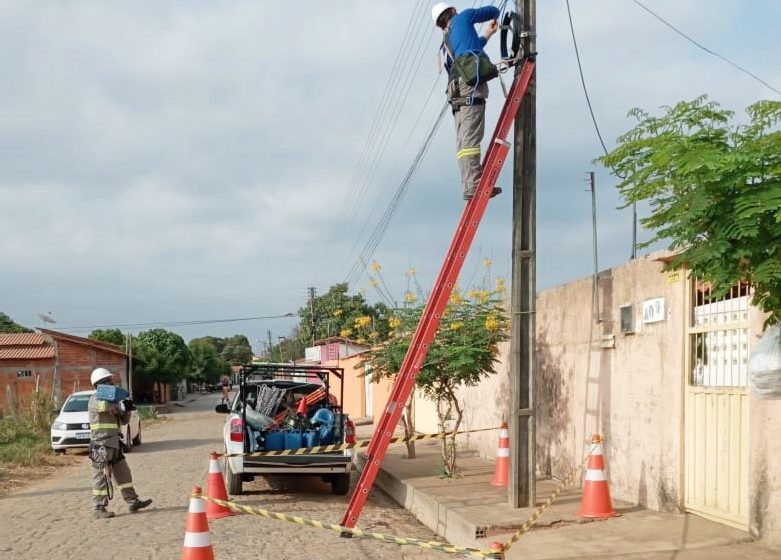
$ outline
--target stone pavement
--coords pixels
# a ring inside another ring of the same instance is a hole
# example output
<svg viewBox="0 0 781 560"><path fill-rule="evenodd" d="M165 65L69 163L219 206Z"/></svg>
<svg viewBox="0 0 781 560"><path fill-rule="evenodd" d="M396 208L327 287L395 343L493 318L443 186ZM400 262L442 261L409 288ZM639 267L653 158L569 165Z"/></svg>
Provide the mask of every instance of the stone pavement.
<svg viewBox="0 0 781 560"><path fill-rule="evenodd" d="M656 560L723 560L737 558L752 560L781 559L781 551L770 549L752 541L747 533L691 515L661 513L614 501L614 507L622 516L608 520L583 522L576 516L581 500L581 490L572 488L564 491L535 527L507 552L506 558L530 560L626 558ZM462 477L455 479L443 479L438 476L441 462L437 442L416 443L417 459L404 459L404 446L390 446L376 484L412 512L420 521L453 544L487 549L492 542L504 542L534 513L532 508L513 509L508 506L506 489L490 486L495 463L465 452L459 460ZM559 484L550 480L537 483L537 503L542 504ZM372 426L359 429L359 437L371 437Z"/></svg>
<svg viewBox="0 0 781 560"><path fill-rule="evenodd" d="M86 457L52 477L32 484L0 498L0 558L104 560L108 558L147 559L172 559L180 556L190 493L193 485L205 483L210 451L222 451L221 434L225 416L212 411L220 396L214 392L174 407L166 422L144 427L142 445L126 455L139 495L155 499L151 507L137 514L129 514L126 506L116 496L109 508L118 514L114 519L94 520L91 511L90 468ZM444 558L440 553L361 539L342 539L336 533L247 515L238 515L209 522L216 559L289 559L324 560L354 558L389 560L398 558L423 559ZM337 524L346 510L347 497L331 495L329 486L314 477L279 477L247 484L248 493L234 498L236 502L308 517ZM359 527L377 531L429 539L434 535L383 493L374 493L368 502Z"/></svg>

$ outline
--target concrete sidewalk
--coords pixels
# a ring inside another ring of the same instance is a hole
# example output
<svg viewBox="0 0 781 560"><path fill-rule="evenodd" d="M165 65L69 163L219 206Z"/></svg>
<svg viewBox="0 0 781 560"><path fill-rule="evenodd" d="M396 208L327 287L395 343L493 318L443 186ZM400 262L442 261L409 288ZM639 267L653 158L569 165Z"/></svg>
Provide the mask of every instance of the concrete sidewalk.
<svg viewBox="0 0 781 560"><path fill-rule="evenodd" d="M773 550L753 542L748 533L689 514L667 514L653 511L613 500L614 509L622 516L606 520L583 522L576 516L581 500L580 488L564 490L552 506L542 516L535 527L507 552L506 558L532 560L578 558L582 559L619 558L686 560L715 560L739 558L754 560L781 559L781 551ZM452 544L488 549L492 542L505 542L534 513L532 508L515 509L508 507L506 489L490 486L494 463L468 453L461 453L459 459L460 479L445 479L438 477L441 470L438 444L417 442L417 459L404 459L404 449L396 445L389 449L376 483L438 535ZM554 480L539 480L537 484L537 505L542 504L559 484ZM363 455L358 455L358 463L362 464Z"/></svg>

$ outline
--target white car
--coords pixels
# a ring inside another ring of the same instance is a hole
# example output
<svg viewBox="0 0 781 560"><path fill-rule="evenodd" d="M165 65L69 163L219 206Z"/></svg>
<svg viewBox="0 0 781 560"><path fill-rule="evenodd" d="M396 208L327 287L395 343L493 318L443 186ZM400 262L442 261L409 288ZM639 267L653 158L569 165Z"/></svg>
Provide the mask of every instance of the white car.
<svg viewBox="0 0 781 560"><path fill-rule="evenodd" d="M88 414L88 403L90 396L96 392L91 390L73 393L67 398L51 426L51 441L52 449L56 452L64 452L68 449L87 448L90 442L90 430ZM120 436L125 452L129 452L132 447L141 444L141 429L140 418L136 410L132 410L129 424L121 426Z"/></svg>

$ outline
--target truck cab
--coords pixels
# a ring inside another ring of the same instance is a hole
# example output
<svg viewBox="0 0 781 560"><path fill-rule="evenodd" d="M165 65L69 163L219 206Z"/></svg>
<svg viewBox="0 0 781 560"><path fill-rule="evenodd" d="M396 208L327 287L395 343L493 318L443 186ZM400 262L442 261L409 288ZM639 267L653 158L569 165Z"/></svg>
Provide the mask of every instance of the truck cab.
<svg viewBox="0 0 781 560"><path fill-rule="evenodd" d="M253 480L257 475L276 474L295 474L320 476L331 485L333 493L343 495L349 491L350 473L353 467L352 450L282 455L267 455L251 456L252 453L354 443L354 423L342 412L343 388L343 369L334 367L264 363L253 363L240 367L238 390L229 404L220 404L214 410L227 415L223 430L226 458L224 469L227 489L230 494L241 494L243 482ZM340 393L337 398L330 390L334 378L339 380Z"/></svg>

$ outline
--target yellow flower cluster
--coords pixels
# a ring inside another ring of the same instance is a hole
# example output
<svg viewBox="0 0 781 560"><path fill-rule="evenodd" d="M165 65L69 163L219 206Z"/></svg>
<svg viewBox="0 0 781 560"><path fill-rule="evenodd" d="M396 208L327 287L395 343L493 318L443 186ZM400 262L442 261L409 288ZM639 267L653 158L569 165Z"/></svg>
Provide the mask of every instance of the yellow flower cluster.
<svg viewBox="0 0 781 560"><path fill-rule="evenodd" d="M352 330L350 329L342 329L340 332L340 336L346 338L352 335Z"/></svg>
<svg viewBox="0 0 781 560"><path fill-rule="evenodd" d="M372 318L369 316L361 316L355 319L355 328L357 329L364 328L372 324Z"/></svg>
<svg viewBox="0 0 781 560"><path fill-rule="evenodd" d="M506 288L505 281L503 278L499 277L496 281L496 292L500 294L504 294L506 292Z"/></svg>
<svg viewBox="0 0 781 560"><path fill-rule="evenodd" d="M483 262L483 266L487 268L490 268L492 265L492 260L490 259L484 259Z"/></svg>
<svg viewBox="0 0 781 560"><path fill-rule="evenodd" d="M369 281L370 286L374 288L378 288L379 286L379 282L376 278L372 277Z"/></svg>
<svg viewBox="0 0 781 560"><path fill-rule="evenodd" d="M337 309L333 311L333 316L338 318L339 317L342 315L343 311L342 309Z"/></svg>
<svg viewBox="0 0 781 560"><path fill-rule="evenodd" d="M374 273L378 273L382 268L380 264L377 261L373 261L371 265L371 269Z"/></svg>
<svg viewBox="0 0 781 560"><path fill-rule="evenodd" d="M410 268L405 272L405 276L410 277L415 276L417 271L416 270L415 268Z"/></svg>
<svg viewBox="0 0 781 560"><path fill-rule="evenodd" d="M494 331L498 330L500 325L498 320L494 315L489 315L486 319L485 324L485 328L489 331Z"/></svg>
<svg viewBox="0 0 781 560"><path fill-rule="evenodd" d="M455 331L457 331L464 327L464 323L462 322L454 322L450 324L450 330Z"/></svg>
<svg viewBox="0 0 781 560"><path fill-rule="evenodd" d="M416 294L408 290L405 294L405 302L408 303L415 303L418 299Z"/></svg>
<svg viewBox="0 0 781 560"><path fill-rule="evenodd" d="M394 329L398 328L401 324L401 319L397 317L391 317L388 321L389 327L393 329Z"/></svg>

